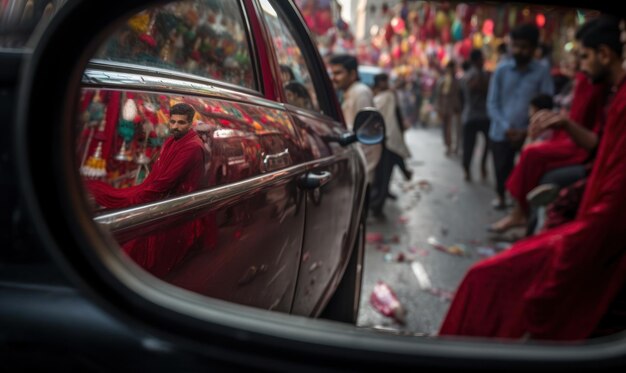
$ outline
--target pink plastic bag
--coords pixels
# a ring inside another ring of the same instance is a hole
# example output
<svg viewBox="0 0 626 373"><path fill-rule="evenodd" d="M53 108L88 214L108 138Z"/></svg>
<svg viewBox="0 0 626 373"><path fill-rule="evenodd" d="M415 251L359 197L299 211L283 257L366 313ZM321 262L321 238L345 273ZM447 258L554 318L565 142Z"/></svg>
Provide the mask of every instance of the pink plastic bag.
<svg viewBox="0 0 626 373"><path fill-rule="evenodd" d="M405 322L406 311L399 301L396 295L390 287L386 283L379 281L375 287L370 297L370 302L375 309L385 316L394 318L399 324L404 324Z"/></svg>

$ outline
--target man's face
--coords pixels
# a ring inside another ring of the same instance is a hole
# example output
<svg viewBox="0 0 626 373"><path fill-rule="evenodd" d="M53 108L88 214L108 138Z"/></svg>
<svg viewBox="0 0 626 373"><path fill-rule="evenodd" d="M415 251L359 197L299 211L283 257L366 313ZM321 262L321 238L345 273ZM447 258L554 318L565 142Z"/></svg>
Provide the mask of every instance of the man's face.
<svg viewBox="0 0 626 373"><path fill-rule="evenodd" d="M596 50L582 46L579 51L580 70L588 76L594 84L604 82L608 74L608 70L601 62L599 54Z"/></svg>
<svg viewBox="0 0 626 373"><path fill-rule="evenodd" d="M342 65L330 65L331 77L336 89L343 90L348 89L353 82L356 81L357 71L349 71Z"/></svg>
<svg viewBox="0 0 626 373"><path fill-rule="evenodd" d="M188 120L187 115L175 114L170 117L170 132L174 138L178 140L184 136L191 128L192 123Z"/></svg>
<svg viewBox="0 0 626 373"><path fill-rule="evenodd" d="M526 40L518 39L513 39L512 44L511 53L516 62L517 66L525 66L529 64L533 58L535 52L536 46Z"/></svg>

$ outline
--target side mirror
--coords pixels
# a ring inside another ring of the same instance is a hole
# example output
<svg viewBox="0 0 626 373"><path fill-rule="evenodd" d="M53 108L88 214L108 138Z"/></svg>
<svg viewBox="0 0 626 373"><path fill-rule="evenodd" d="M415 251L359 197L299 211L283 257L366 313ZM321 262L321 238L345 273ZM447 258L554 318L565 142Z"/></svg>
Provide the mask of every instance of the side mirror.
<svg viewBox="0 0 626 373"><path fill-rule="evenodd" d="M380 144L384 139L385 135L385 126L384 119L378 110L374 108L363 108L357 114L354 123L354 132L358 141L363 144L368 145Z"/></svg>
<svg viewBox="0 0 626 373"><path fill-rule="evenodd" d="M344 134L338 140L341 145L345 146L357 141L366 145L374 145L380 143L384 140L385 132L385 128L384 119L378 110L371 107L360 109L355 118L353 128L353 132Z"/></svg>

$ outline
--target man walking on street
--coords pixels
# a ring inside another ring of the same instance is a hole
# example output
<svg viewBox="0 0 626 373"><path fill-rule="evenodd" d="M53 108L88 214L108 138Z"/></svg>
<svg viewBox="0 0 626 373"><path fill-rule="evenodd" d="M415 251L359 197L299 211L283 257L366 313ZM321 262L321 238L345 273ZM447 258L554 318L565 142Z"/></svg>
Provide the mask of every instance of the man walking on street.
<svg viewBox="0 0 626 373"><path fill-rule="evenodd" d="M373 94L370 88L359 80L358 69L358 62L356 57L350 55L343 54L332 56L329 62L332 80L335 86L335 88L343 92L342 101L341 106L348 130L352 130L355 118L358 111L366 107L374 107ZM363 145L362 149L365 155L367 163L368 182L373 182L374 176L374 171L378 163L382 153L382 144L374 145Z"/></svg>

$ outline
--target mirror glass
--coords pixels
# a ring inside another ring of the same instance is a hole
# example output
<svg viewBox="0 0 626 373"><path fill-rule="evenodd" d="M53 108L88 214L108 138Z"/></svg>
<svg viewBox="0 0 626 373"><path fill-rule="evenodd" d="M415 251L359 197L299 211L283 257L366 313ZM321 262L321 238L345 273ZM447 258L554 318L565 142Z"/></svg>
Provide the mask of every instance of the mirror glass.
<svg viewBox="0 0 626 373"><path fill-rule="evenodd" d="M385 133L385 124L382 116L377 110L366 110L358 112L357 114L354 125L356 135L359 142L366 145L372 145L377 144L383 141Z"/></svg>
<svg viewBox="0 0 626 373"><path fill-rule="evenodd" d="M578 76L576 29L600 14L582 9L522 4L390 1L387 6L350 7L351 19L333 23L324 18L335 9L323 1L295 1L313 32L313 39L296 33L292 22L299 21L282 1L186 0L158 4L123 20L97 49L84 72L74 125L76 171L80 174L95 222L118 242L117 248L137 267L174 286L209 297L262 309L317 317L341 280L353 249L364 249L362 293L354 289L345 299L344 308L360 302L357 325L403 334L437 335L456 292L472 265L505 253L528 233L493 237L484 227L506 214L492 211L496 182L492 165L494 153L487 153L484 183L463 182L461 144L471 104L488 126L486 98L497 67L515 60L523 46L514 44L508 35L515 26L529 21L539 28L539 37L549 55L526 49L526 57L549 72L546 78L511 77L511 86L531 88L551 83L554 112L569 115ZM366 177L359 171L356 147L343 147L335 141L348 127L324 114L322 95L335 95L319 70L299 65L315 46L326 60L333 53L355 53L363 66L372 65L388 73L402 119L392 129L379 111L360 111L353 125L359 142L369 145L383 142L391 149L389 129L402 133L409 154L403 158L409 171L402 174L392 173L384 220L359 219L359 197L365 193ZM275 92L285 92L279 66L288 63L300 77L312 102L275 99ZM485 75L480 97L469 98L460 87L473 74L468 62L473 50L482 51ZM457 154L444 155L445 131L454 131L450 141L458 141ZM303 188L306 176L324 176L318 188ZM493 134L483 129L476 142L479 150ZM365 222L366 241L356 239L359 222ZM527 104L518 111L527 127L529 116ZM325 26L331 33L318 34Z"/></svg>

